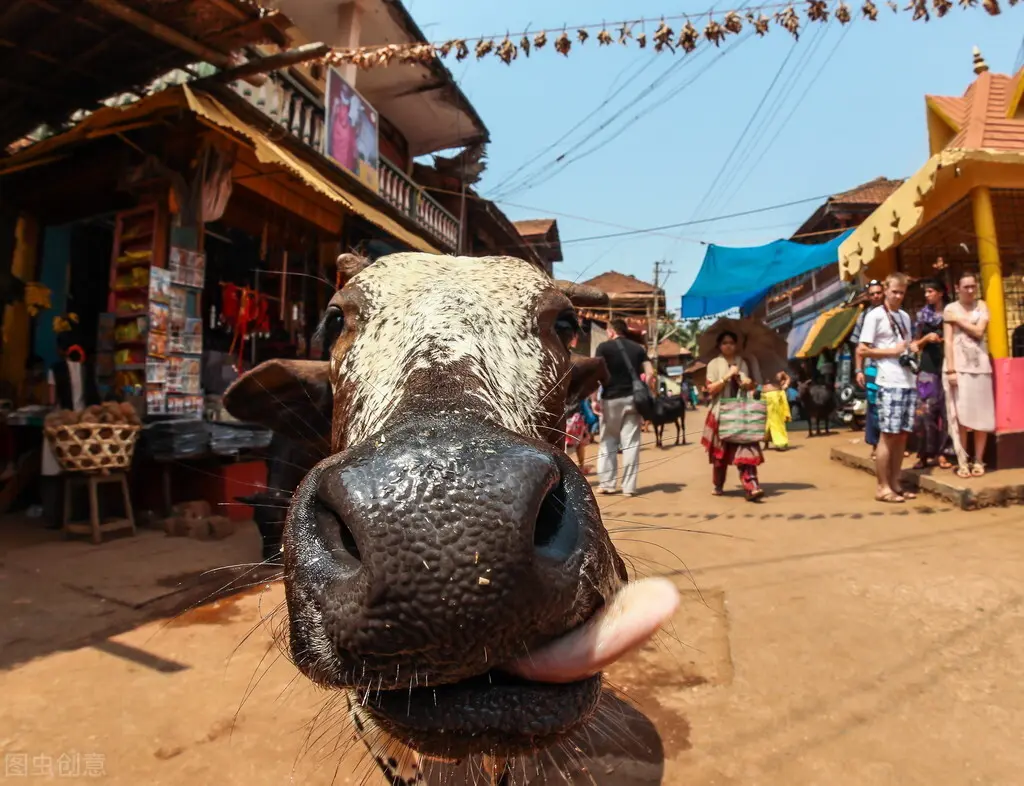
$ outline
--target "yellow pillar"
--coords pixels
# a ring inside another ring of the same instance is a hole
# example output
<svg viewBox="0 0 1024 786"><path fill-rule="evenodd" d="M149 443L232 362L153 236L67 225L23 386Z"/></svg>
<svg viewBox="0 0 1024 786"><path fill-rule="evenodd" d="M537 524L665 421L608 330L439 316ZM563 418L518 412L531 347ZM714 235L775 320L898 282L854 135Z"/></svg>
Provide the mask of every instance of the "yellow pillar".
<svg viewBox="0 0 1024 786"><path fill-rule="evenodd" d="M30 319L24 302L18 302L6 307L4 315L2 370L0 376L17 391L24 379L26 362L28 357L30 337ZM34 280L36 271L40 228L34 217L26 214L19 217L16 227L14 248L11 269L13 275L25 282Z"/></svg>
<svg viewBox="0 0 1024 786"><path fill-rule="evenodd" d="M981 294L987 305L990 315L987 332L988 348L993 358L1000 359L1009 357L1009 348L1004 297L1003 278L990 189L986 186L978 186L971 191L974 225L977 240L980 275Z"/></svg>

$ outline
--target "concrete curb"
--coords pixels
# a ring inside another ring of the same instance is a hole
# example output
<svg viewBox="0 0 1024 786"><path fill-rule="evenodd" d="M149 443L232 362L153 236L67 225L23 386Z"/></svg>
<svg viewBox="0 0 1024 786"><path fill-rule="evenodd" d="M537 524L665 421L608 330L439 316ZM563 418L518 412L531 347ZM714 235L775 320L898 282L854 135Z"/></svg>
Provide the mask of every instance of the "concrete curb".
<svg viewBox="0 0 1024 786"><path fill-rule="evenodd" d="M975 510L981 508L1014 504L1024 504L1024 484L982 486L981 483L991 482L990 478L975 479L966 483L951 472L939 476L923 471L905 469L902 473L902 479L905 486L913 490L926 492L939 497L962 510ZM874 464L869 458L849 448L837 447L831 449L831 459L849 467L862 470L874 475Z"/></svg>

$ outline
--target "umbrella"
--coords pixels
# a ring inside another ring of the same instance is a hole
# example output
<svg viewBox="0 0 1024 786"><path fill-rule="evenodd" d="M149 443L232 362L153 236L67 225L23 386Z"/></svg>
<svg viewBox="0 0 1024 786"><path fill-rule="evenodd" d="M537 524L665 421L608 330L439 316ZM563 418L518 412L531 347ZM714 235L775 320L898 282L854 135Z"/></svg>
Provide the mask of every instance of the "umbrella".
<svg viewBox="0 0 1024 786"><path fill-rule="evenodd" d="M774 378L777 373L788 369L788 343L775 331L760 321L748 318L719 318L700 335L698 342L699 358L707 363L717 355L717 338L723 331L730 331L736 334L739 340L739 355L746 360L750 368L753 379L759 383Z"/></svg>

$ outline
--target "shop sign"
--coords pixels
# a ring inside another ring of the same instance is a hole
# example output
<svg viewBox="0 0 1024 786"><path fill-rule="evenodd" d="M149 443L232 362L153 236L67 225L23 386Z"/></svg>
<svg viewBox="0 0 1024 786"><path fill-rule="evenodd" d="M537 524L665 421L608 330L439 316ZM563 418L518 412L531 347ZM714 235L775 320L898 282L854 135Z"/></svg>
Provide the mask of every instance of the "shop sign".
<svg viewBox="0 0 1024 786"><path fill-rule="evenodd" d="M379 191L379 114L352 86L347 83L337 69L332 68L328 70L325 109L324 154L358 178L362 183L375 192Z"/></svg>

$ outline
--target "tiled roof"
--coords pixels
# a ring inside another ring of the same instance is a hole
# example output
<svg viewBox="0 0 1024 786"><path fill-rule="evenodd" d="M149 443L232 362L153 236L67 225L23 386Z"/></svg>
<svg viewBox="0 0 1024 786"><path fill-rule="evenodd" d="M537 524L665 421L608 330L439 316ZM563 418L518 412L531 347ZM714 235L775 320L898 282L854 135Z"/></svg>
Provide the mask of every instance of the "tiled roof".
<svg viewBox="0 0 1024 786"><path fill-rule="evenodd" d="M608 294L654 294L655 288L650 284L642 281L632 276L613 271L609 271L583 283L588 286L594 287Z"/></svg>
<svg viewBox="0 0 1024 786"><path fill-rule="evenodd" d="M665 357L688 356L692 354L689 350L683 348L677 343L669 339L663 339L658 345L657 351L659 356Z"/></svg>
<svg viewBox="0 0 1024 786"><path fill-rule="evenodd" d="M879 205L901 186L904 180L879 177L844 192L831 196L829 201L833 203Z"/></svg>
<svg viewBox="0 0 1024 786"><path fill-rule="evenodd" d="M546 218L540 219L532 219L517 221L512 222L521 236L525 237L540 236L546 235L555 223L555 219Z"/></svg>
<svg viewBox="0 0 1024 786"><path fill-rule="evenodd" d="M1014 76L992 73L978 51L975 51L975 79L960 97L927 95L926 101L929 111L938 116L955 134L945 148L983 148L1001 150L1024 150L1024 100L1024 67Z"/></svg>

